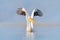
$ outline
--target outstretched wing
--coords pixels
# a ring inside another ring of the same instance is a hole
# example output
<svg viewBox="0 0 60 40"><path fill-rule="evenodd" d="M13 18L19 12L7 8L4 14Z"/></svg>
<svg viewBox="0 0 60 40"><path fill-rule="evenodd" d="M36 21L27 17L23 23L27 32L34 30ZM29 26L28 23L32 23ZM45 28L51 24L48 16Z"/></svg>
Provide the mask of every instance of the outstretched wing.
<svg viewBox="0 0 60 40"><path fill-rule="evenodd" d="M31 15L31 19L32 18L35 16L42 16L43 15L41 11L42 10L37 9L34 9Z"/></svg>
<svg viewBox="0 0 60 40"><path fill-rule="evenodd" d="M25 8L18 8L17 13L19 15L21 15L26 16L27 10L26 12Z"/></svg>

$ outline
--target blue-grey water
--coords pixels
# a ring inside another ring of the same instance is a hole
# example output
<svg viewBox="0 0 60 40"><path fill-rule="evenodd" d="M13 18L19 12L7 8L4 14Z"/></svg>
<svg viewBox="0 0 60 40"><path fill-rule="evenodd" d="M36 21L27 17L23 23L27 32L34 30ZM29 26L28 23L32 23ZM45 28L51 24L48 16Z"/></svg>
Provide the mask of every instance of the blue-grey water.
<svg viewBox="0 0 60 40"><path fill-rule="evenodd" d="M26 27L23 27L19 25L15 24L0 24L0 40L60 40L60 27L58 26L53 26L55 27L51 26L44 26L34 27L34 30L33 28L34 32L30 33L27 33L26 31Z"/></svg>

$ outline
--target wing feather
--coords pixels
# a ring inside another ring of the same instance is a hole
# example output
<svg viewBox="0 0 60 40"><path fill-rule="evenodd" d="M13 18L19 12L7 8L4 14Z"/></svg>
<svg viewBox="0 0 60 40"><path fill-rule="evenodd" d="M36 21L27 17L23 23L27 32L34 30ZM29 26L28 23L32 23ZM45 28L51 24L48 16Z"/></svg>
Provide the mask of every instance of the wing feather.
<svg viewBox="0 0 60 40"><path fill-rule="evenodd" d="M43 15L41 11L42 10L37 9L34 9L31 15L31 19L32 18L35 16L42 16Z"/></svg>
<svg viewBox="0 0 60 40"><path fill-rule="evenodd" d="M26 8L18 8L17 13L19 15L21 15L26 16L26 12L27 13L25 9Z"/></svg>
<svg viewBox="0 0 60 40"><path fill-rule="evenodd" d="M34 16L42 16L42 14L41 10L37 9L36 9L34 13Z"/></svg>

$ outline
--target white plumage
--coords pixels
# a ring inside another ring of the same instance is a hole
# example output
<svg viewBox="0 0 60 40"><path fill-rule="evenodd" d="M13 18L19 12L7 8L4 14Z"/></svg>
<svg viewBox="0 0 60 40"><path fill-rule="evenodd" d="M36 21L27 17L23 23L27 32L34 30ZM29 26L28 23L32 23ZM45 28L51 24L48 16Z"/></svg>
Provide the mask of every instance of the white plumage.
<svg viewBox="0 0 60 40"><path fill-rule="evenodd" d="M26 16L27 26L27 30L28 32L32 32L34 21L33 17L34 19L34 16L42 16L42 12L38 9L34 9L32 12L31 16L30 17L25 8L20 8L17 10L17 14L24 16Z"/></svg>

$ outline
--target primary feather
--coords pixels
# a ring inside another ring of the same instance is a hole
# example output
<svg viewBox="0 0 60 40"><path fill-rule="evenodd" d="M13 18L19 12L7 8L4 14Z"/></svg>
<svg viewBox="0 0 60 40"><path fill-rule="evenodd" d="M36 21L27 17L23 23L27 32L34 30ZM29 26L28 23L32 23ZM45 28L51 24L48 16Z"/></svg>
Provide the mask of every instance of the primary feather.
<svg viewBox="0 0 60 40"><path fill-rule="evenodd" d="M23 8L18 8L17 13L17 14L21 15L26 16L26 10Z"/></svg>
<svg viewBox="0 0 60 40"><path fill-rule="evenodd" d="M32 19L34 16L42 16L42 14L41 10L37 9L34 9L31 15Z"/></svg>

